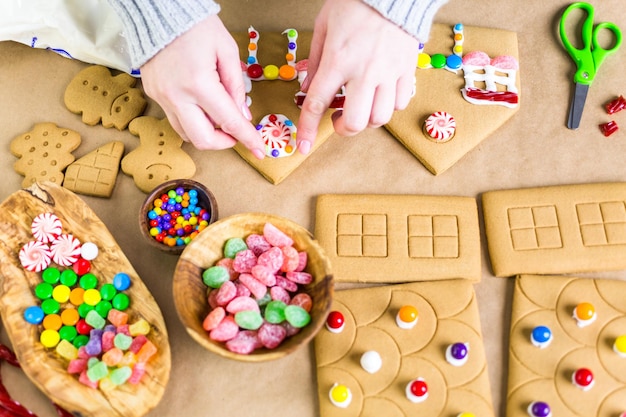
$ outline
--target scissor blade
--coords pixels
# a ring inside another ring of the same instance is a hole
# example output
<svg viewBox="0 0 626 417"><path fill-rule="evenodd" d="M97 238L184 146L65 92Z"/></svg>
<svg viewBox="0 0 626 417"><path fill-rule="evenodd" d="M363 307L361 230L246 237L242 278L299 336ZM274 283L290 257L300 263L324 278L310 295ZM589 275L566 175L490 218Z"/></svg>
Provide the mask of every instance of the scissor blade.
<svg viewBox="0 0 626 417"><path fill-rule="evenodd" d="M587 95L589 89L589 85L577 83L575 83L575 89L573 98L571 102L568 119L567 126L570 129L577 129L580 123Z"/></svg>

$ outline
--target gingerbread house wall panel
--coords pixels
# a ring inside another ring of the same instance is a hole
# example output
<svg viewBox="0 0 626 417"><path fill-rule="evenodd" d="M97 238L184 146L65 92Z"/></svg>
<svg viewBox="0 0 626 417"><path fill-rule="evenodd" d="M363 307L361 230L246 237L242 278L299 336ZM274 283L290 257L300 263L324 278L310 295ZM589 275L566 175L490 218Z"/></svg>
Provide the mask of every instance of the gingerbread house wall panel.
<svg viewBox="0 0 626 417"><path fill-rule="evenodd" d="M336 281L349 282L379 282L394 283L457 278L479 281L481 272L480 241L476 200L472 198L405 195L322 195L317 200L315 235L331 260Z"/></svg>
<svg viewBox="0 0 626 417"><path fill-rule="evenodd" d="M494 274L498 276L511 276L519 274L555 274L615 270L626 268L626 203L626 183L597 183L486 192L482 197L489 254Z"/></svg>

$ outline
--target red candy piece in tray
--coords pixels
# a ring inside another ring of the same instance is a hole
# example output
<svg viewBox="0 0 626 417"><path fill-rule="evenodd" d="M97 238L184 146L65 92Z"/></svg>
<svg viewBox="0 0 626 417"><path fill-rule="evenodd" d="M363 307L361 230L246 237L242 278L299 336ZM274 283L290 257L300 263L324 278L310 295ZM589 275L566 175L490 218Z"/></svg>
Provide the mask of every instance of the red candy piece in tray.
<svg viewBox="0 0 626 417"><path fill-rule="evenodd" d="M616 132L619 128L616 122L614 121L610 121L610 122L599 125L600 129L606 138L607 137L611 135Z"/></svg>

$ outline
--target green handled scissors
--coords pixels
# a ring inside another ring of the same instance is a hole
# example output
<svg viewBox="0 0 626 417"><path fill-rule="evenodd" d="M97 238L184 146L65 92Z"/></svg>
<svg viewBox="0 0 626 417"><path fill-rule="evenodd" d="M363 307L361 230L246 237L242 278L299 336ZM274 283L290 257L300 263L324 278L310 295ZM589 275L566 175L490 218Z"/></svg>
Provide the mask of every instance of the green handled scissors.
<svg viewBox="0 0 626 417"><path fill-rule="evenodd" d="M579 126L589 87L593 81L597 71L606 57L614 52L620 47L622 40L621 30L615 24L607 22L600 23L594 27L594 6L584 2L576 2L567 7L560 20L559 30L561 39L564 47L577 65L577 70L574 76L575 88L569 111L567 127L576 130ZM576 9L582 9L587 15L582 24L582 41L583 47L579 49L573 46L566 34L566 21L570 13ZM611 31L615 39L614 45L610 49L605 49L600 46L598 39L598 33L603 30Z"/></svg>

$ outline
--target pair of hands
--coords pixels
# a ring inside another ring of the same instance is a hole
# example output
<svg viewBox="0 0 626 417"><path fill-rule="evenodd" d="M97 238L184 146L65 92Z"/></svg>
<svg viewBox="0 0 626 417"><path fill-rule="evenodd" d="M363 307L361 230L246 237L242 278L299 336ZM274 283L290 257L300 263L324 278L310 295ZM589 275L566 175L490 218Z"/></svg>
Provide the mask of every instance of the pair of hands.
<svg viewBox="0 0 626 417"><path fill-rule="evenodd" d="M298 127L297 147L301 153L308 154L315 140L320 121L338 90L345 85L345 101L343 110L333 113L334 130L341 136L353 136L367 127L379 127L390 119L394 110L406 108L414 88L414 75L419 45L418 41L375 11L360 0L335 1L327 0L316 19L308 62L308 75L302 86L307 95L302 107ZM141 68L143 85L146 93L160 104L173 127L182 137L199 149L224 149L234 146L238 140L261 160L265 154L265 146L254 126L250 123L251 115L247 106L238 47L216 14L207 18L176 39L156 55Z"/></svg>

